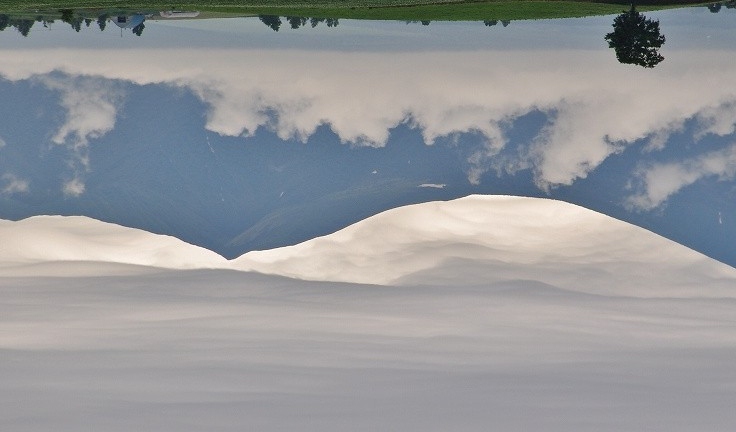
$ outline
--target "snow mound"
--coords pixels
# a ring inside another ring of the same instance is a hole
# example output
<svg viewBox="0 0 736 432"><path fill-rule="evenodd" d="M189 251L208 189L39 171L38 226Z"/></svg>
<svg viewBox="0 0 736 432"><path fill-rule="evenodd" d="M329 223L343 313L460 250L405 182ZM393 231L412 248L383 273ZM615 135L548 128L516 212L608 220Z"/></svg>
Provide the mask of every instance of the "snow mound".
<svg viewBox="0 0 736 432"><path fill-rule="evenodd" d="M118 273L123 274L147 272L154 268L181 269L226 269L264 273L306 280L401 286L490 286L529 281L569 291L608 295L650 297L735 297L736 270L648 231L572 204L546 199L503 196L472 196L452 201L423 203L390 210L364 220L335 233L293 246L248 253L230 262L213 252L170 237L80 217L38 216L16 222L0 221L0 276L36 275L75 276Z"/></svg>
<svg viewBox="0 0 736 432"><path fill-rule="evenodd" d="M685 295L732 296L736 282L736 270L676 243L643 229L582 207L555 200L506 196L471 196L451 201L417 204L387 211L332 234L289 247L247 253L234 261L235 268L303 279L388 285L480 285L513 280L533 280L563 288L592 293L643 296L678 296Z"/></svg>
<svg viewBox="0 0 736 432"><path fill-rule="evenodd" d="M22 266L31 269L43 263L64 262L70 263L65 269L76 275L80 272L85 273L80 267L79 262L86 262L133 265L174 269L215 268L226 266L228 262L217 254L206 249L188 244L173 237L154 234L141 230L125 227L80 216L37 216L18 221L0 220L0 266L6 268L5 273L10 269L15 268L11 273L17 273L17 267ZM112 266L91 266L104 274ZM54 274L63 273L63 268L58 267Z"/></svg>

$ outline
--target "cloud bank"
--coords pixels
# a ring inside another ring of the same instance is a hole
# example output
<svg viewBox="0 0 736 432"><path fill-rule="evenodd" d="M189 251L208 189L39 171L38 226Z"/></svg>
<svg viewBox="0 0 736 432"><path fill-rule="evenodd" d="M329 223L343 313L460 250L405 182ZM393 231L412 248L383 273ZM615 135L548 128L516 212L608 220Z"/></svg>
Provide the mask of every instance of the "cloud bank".
<svg viewBox="0 0 736 432"><path fill-rule="evenodd" d="M736 176L736 142L726 148L719 150L705 153L697 157L682 161L653 164L640 170L636 175L635 182L639 191L628 198L627 202L631 207L641 210L650 210L659 206L679 190L700 180L707 177L716 177L720 180L733 180Z"/></svg>
<svg viewBox="0 0 736 432"><path fill-rule="evenodd" d="M488 170L532 169L537 184L546 190L584 178L604 160L626 149L633 141L646 140L652 152L665 146L669 135L680 130L691 119L700 124L694 140L709 134L728 134L734 131L733 112L736 106L736 86L728 75L736 66L736 58L729 51L680 52L654 70L624 68L607 52L571 50L548 51L400 52L332 52L328 51L147 49L133 52L147 61L130 64L104 60L107 54L94 50L1 52L9 61L0 65L0 74L14 81L57 70L73 75L93 76L142 84L160 83L189 89L209 107L206 114L206 128L225 136L251 135L260 128L272 129L280 138L305 140L321 125L329 125L342 141L359 145L384 146L392 128L405 123L418 128L429 146L439 138L462 133L481 134L485 144L468 157L468 179L476 184ZM70 141L82 146L114 127L117 95L104 90L97 79L82 79L82 91L71 91L70 84L51 83L62 92L62 103L70 115L54 136L54 141ZM495 156L509 144L504 128L524 115L540 111L548 115L548 122L532 141L521 144L517 157L498 161Z"/></svg>

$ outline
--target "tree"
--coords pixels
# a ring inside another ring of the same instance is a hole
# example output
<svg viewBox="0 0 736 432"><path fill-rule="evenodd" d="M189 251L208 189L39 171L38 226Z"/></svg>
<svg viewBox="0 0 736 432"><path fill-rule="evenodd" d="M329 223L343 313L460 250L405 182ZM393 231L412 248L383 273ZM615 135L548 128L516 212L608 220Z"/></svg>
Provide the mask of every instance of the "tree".
<svg viewBox="0 0 736 432"><path fill-rule="evenodd" d="M619 62L627 64L633 64L645 67L652 68L665 59L657 50L665 43L665 36L660 34L659 21L648 19L642 14L636 11L633 4L630 10L622 13L615 18L613 24L613 32L606 34L605 39L608 43L609 47L614 49Z"/></svg>
<svg viewBox="0 0 736 432"><path fill-rule="evenodd" d="M291 28L293 29L297 29L305 25L306 25L308 18L306 17L285 17L285 18L289 23Z"/></svg>
<svg viewBox="0 0 736 432"><path fill-rule="evenodd" d="M103 14L98 17L97 22L98 25L100 30L103 31L105 30L107 21L109 17L107 14Z"/></svg>
<svg viewBox="0 0 736 432"><path fill-rule="evenodd" d="M13 24L16 28L22 35L22 36L27 37L29 33L35 22L34 20L21 19L14 22Z"/></svg>
<svg viewBox="0 0 736 432"><path fill-rule="evenodd" d="M62 9L60 10L61 16L61 20L64 22L71 23L74 18L74 11L71 9Z"/></svg>
<svg viewBox="0 0 736 432"><path fill-rule="evenodd" d="M145 27L144 23L141 23L136 26L132 28L132 33L140 37Z"/></svg>
<svg viewBox="0 0 736 432"><path fill-rule="evenodd" d="M76 17L69 22L69 23L73 29L77 32L80 32L81 28L81 23L82 25L83 19L80 17Z"/></svg>
<svg viewBox="0 0 736 432"><path fill-rule="evenodd" d="M275 31L278 32L282 22L279 16L269 15L259 15L259 20Z"/></svg>
<svg viewBox="0 0 736 432"><path fill-rule="evenodd" d="M10 25L10 18L9 16L4 14L0 14L0 31L2 31Z"/></svg>

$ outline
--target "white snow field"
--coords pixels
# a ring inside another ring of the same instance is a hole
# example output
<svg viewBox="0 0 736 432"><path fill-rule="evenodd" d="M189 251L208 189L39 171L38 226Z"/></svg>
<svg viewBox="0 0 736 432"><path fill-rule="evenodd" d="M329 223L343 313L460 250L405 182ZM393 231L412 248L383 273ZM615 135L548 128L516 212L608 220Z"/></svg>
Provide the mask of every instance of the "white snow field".
<svg viewBox="0 0 736 432"><path fill-rule="evenodd" d="M474 196L449 202L422 204L388 211L332 235L287 248L248 254L232 262L178 240L83 218L39 217L0 225L0 431L152 431L736 431L736 270L646 231L570 204L542 199ZM242 269L274 273L267 276Z"/></svg>

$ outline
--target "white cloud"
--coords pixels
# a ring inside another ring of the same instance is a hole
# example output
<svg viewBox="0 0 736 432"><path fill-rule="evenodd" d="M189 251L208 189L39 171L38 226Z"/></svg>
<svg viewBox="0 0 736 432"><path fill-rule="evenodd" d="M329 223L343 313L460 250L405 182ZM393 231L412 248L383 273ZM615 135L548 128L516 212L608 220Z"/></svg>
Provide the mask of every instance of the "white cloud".
<svg viewBox="0 0 736 432"><path fill-rule="evenodd" d="M70 74L95 75L143 84L166 83L190 89L208 106L206 128L222 135L235 136L252 134L260 127L270 128L281 137L305 140L322 124L328 124L342 141L375 146L385 145L391 129L406 122L420 129L428 145L440 138L467 132L481 133L487 138L487 146L469 155L468 174L470 182L479 182L508 141L499 127L535 110L550 114L550 122L518 159L504 161L507 167L532 167L539 187L546 188L571 184L637 139L650 140L649 150L663 148L670 133L680 130L685 121L697 117L709 134L731 131L736 88L728 73L736 67L736 57L724 52L681 52L652 70L621 68L610 52L568 50L536 52L481 51L465 52L351 52L233 49L190 50L186 49L140 50L147 62L125 63L106 61L98 50L74 50L74 62L69 64L70 52L44 51L12 51L12 61L0 64L0 73L13 80L61 69ZM115 97L96 84L89 84L86 92L70 92L63 101L70 113L66 124L53 136L57 140L75 139L80 144L111 129L115 120Z"/></svg>
<svg viewBox="0 0 736 432"><path fill-rule="evenodd" d="M699 125L699 129L696 133L695 137L699 139L710 133L711 134L723 136L736 132L736 101L729 101L717 106L709 107L699 112L697 118Z"/></svg>
<svg viewBox="0 0 736 432"><path fill-rule="evenodd" d="M684 119L677 121L673 124L669 125L664 129L659 130L652 133L645 148L645 151L651 152L664 149L671 135L675 133L680 132L684 129Z"/></svg>
<svg viewBox="0 0 736 432"><path fill-rule="evenodd" d="M716 176L722 179L733 179L736 174L736 143L724 149L707 153L695 158L683 161L655 164L641 170L637 175L637 181L641 190L628 198L627 202L631 207L642 210L650 210L659 206L672 195L681 189L703 178Z"/></svg>
<svg viewBox="0 0 736 432"><path fill-rule="evenodd" d="M52 138L53 143L67 145L73 148L86 147L91 139L99 138L113 129L116 121L117 108L122 98L122 94L115 84L100 78L59 76L39 76L38 79L51 89L59 91L61 98L61 104L66 112L65 122L59 128Z"/></svg>
<svg viewBox="0 0 736 432"><path fill-rule="evenodd" d="M6 173L1 177L5 183L0 190L0 194L5 195L10 195L20 193L25 193L29 191L29 181L22 179L11 173Z"/></svg>
<svg viewBox="0 0 736 432"><path fill-rule="evenodd" d="M84 193L85 187L82 177L89 169L89 141L103 136L114 128L116 121L118 107L122 100L123 95L117 84L103 77L56 75L39 75L35 77L48 88L59 92L61 105L65 112L64 122L52 137L52 142L58 145L63 145L69 148L71 152L68 164L74 178L62 184L62 190L65 195L75 197Z"/></svg>
<svg viewBox="0 0 736 432"><path fill-rule="evenodd" d="M62 191L66 196L77 197L84 193L86 188L84 181L78 177L74 177L74 178L65 182L62 187Z"/></svg>
<svg viewBox="0 0 736 432"><path fill-rule="evenodd" d="M0 138L0 148L2 148L6 146L6 144L5 140L1 137Z"/></svg>
<svg viewBox="0 0 736 432"><path fill-rule="evenodd" d="M446 184L425 183L424 183L417 186L420 188L429 188L442 189L446 187Z"/></svg>

